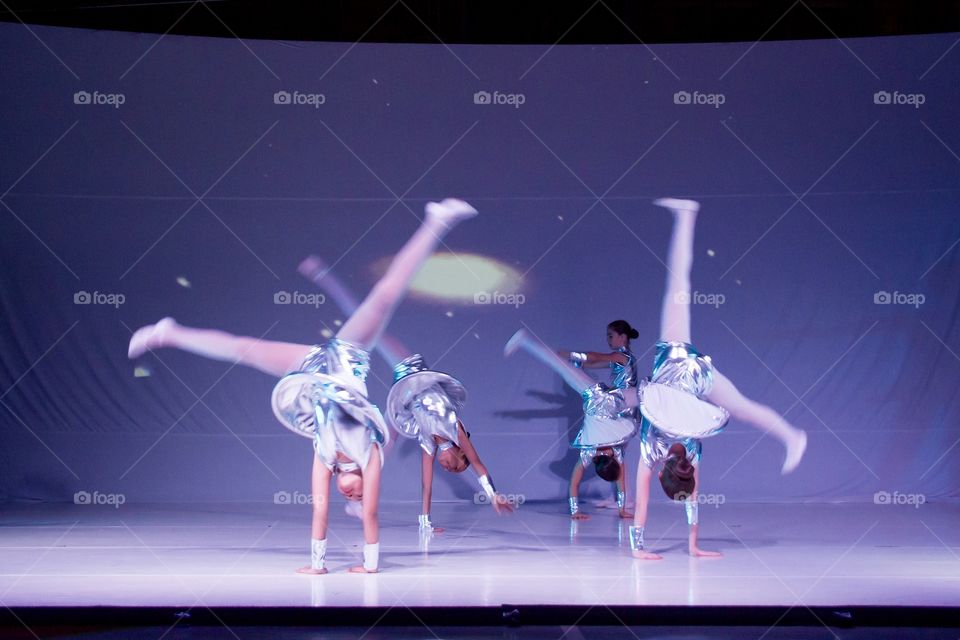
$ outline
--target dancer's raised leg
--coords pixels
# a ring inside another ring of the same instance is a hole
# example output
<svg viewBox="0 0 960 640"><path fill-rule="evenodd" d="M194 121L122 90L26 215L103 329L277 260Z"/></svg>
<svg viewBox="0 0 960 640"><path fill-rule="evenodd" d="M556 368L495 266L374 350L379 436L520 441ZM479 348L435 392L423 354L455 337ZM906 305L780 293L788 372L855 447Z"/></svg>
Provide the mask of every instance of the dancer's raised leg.
<svg viewBox="0 0 960 640"><path fill-rule="evenodd" d="M298 368L306 355L312 347L308 345L264 340L231 334L220 330L200 329L183 326L168 317L155 324L139 328L131 338L128 349L128 356L133 360L147 351L160 348L175 348L193 353L210 359L241 364L257 369L273 376L280 377Z"/></svg>
<svg viewBox="0 0 960 640"><path fill-rule="evenodd" d="M504 349L504 354L508 356L512 355L519 349L523 349L559 374L569 386L579 393L597 384L588 375L563 359L557 353L546 346L534 337L525 329L520 329L510 338Z"/></svg>
<svg viewBox="0 0 960 640"><path fill-rule="evenodd" d="M345 316L350 317L355 313L359 305L359 301L340 279L332 272L326 262L316 255L311 255L302 261L298 268L299 272L310 280L331 299ZM394 367L397 363L413 354L402 342L393 336L384 332L380 337L375 346L376 350L390 367Z"/></svg>
<svg viewBox="0 0 960 640"><path fill-rule="evenodd" d="M425 218L420 227L395 256L386 273L338 332L337 337L365 349L373 346L388 323L398 305L405 295L413 278L422 265L430 256L444 235L460 221L473 216L478 212L462 200L447 199L440 203L428 202Z"/></svg>
<svg viewBox="0 0 960 640"><path fill-rule="evenodd" d="M667 198L660 198L653 203L669 209L673 215L674 220L667 260L667 275L665 292L661 310L660 340L691 343L691 316L690 312L691 294L691 284L690 273L692 268L695 225L699 206L696 201Z"/></svg>
<svg viewBox="0 0 960 640"><path fill-rule="evenodd" d="M782 474L790 473L797 467L805 451L807 440L806 432L793 426L772 408L754 401L744 396L729 379L714 368L712 389L707 395L707 400L728 410L732 417L749 423L759 429L772 435L782 442L788 451L782 467Z"/></svg>

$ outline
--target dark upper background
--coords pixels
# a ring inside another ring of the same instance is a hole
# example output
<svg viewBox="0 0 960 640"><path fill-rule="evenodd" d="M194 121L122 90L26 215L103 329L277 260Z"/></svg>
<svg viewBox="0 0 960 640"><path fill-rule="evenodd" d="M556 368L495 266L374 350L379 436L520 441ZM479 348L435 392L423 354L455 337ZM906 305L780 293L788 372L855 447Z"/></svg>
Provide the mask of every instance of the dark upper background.
<svg viewBox="0 0 960 640"><path fill-rule="evenodd" d="M898 35L960 31L960 3L943 1L908 2L887 0L842 1L838 0L742 0L719 2L712 0L578 0L570 2L435 0L295 1L209 0L201 4L192 0L150 2L113 0L9 1L0 6L0 20L37 24L111 30L262 39L418 43L610 43L716 42Z"/></svg>

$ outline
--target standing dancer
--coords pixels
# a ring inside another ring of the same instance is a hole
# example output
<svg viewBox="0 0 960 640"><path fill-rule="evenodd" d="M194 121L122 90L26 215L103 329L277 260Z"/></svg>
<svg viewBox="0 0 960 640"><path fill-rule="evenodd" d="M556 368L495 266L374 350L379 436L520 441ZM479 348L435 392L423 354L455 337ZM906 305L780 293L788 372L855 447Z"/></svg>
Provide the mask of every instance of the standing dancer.
<svg viewBox="0 0 960 640"><path fill-rule="evenodd" d="M628 386L612 388L603 383L597 383L578 367L589 359L585 354L571 353L567 360L532 337L524 328L515 333L505 347L504 354L509 356L522 348L561 375L565 382L582 396L584 413L583 426L570 446L581 451L570 478L568 500L571 518L578 520L590 518L579 510L578 493L585 467L593 464L598 476L607 481L618 483L617 500L620 518L632 517L625 509L625 477L623 459L623 446L637 431L634 413L636 393L627 393ZM631 354L622 364L611 356L610 362L615 381L637 380L635 366L629 367L635 360ZM634 397L633 406L628 406L624 394ZM595 354L593 361L600 362L600 357L606 358L606 354ZM631 329L626 336L636 332Z"/></svg>
<svg viewBox="0 0 960 640"><path fill-rule="evenodd" d="M433 463L436 458L441 467L453 473L460 473L469 466L473 468L482 491L497 513L512 512L512 507L502 495L497 492L489 475L459 417L459 413L466 398L466 391L460 381L445 373L428 369L421 354L414 354L396 338L385 333L377 343L376 350L394 370L394 384L387 398L387 423L400 434L418 440L421 447L422 512L418 517L420 532L442 532L444 528L432 526L431 507L433 476ZM346 315L353 314L357 306L356 298L318 256L309 256L300 264L299 271L325 292Z"/></svg>
<svg viewBox="0 0 960 640"><path fill-rule="evenodd" d="M311 564L298 570L303 573L326 574L325 562L330 483L335 474L338 490L350 500L362 500L364 538L363 565L350 568L350 573L377 572L379 565L379 528L377 512L383 459L382 450L390 435L377 408L367 401L365 379L369 370L369 350L375 345L423 262L431 255L441 238L460 221L478 213L465 202L448 198L440 203L427 203L425 220L395 257L385 275L337 333L329 342L318 346L258 340L217 331L185 327L168 318L138 330L131 338L128 354L133 359L150 350L169 346L217 360L243 364L275 376L283 376L273 391L273 410L283 425L297 433L314 439L315 451L312 474L313 512L311 535Z"/></svg>
<svg viewBox="0 0 960 640"><path fill-rule="evenodd" d="M729 416L745 421L780 440L787 450L782 472L789 473L799 464L806 447L806 433L794 427L775 411L743 396L733 383L714 367L709 357L691 345L690 274L692 266L695 224L700 205L696 201L662 198L653 203L671 210L674 220L667 262L667 284L662 306L660 340L657 344L651 383L640 387L641 410L644 417L640 438L641 456L637 478L637 507L630 535L632 554L639 559L661 559L660 555L644 549L644 531L649 503L650 481L654 467L662 461L663 466L659 474L661 485L670 499L684 502L688 525L688 550L691 557L720 557L719 552L701 550L698 545L699 528L697 491L702 445L699 438L716 434L725 424Z"/></svg>

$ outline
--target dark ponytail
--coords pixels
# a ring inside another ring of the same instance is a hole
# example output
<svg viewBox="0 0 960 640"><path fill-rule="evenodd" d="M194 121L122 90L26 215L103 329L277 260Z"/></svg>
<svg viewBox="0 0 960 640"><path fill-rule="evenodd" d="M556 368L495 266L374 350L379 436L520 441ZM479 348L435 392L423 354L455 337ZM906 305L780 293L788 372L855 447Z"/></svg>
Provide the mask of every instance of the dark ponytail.
<svg viewBox="0 0 960 640"><path fill-rule="evenodd" d="M608 327L617 333L626 335L631 340L639 338L639 332L635 329L625 320L616 320L608 324Z"/></svg>

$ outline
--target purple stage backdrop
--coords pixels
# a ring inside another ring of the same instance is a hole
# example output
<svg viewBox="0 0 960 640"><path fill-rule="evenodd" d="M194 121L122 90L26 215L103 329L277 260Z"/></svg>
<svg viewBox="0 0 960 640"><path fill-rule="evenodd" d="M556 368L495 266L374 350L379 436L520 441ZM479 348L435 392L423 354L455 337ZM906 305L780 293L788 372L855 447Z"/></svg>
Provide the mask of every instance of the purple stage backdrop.
<svg viewBox="0 0 960 640"><path fill-rule="evenodd" d="M409 297L389 329L436 366L462 378L471 393L463 417L501 490L534 499L562 499L574 457L568 447L581 415L579 398L530 356L501 357L503 342L523 324L556 347L603 351L606 323L623 317L640 330L634 348L647 374L657 333L670 219L650 201L665 194L701 199L694 271L693 341L748 395L774 408L811 434L807 457L795 473L781 478L782 447L741 422L704 444L701 491L732 501L873 500L876 492L943 500L958 497L960 334L957 317L960 214L959 49L956 34L876 39L654 46L483 46L324 44L126 34L0 24L0 249L4 266L0 274L0 499L72 501L76 492L121 495L126 502L297 500L309 490L310 443L283 430L268 407L274 380L256 371L166 349L131 363L125 355L131 330L170 314L183 324L278 340L313 343L344 318L332 304L276 304L277 295L317 292L295 269L306 254L320 254L359 296L368 292L384 263L416 227L425 201L452 195L470 200L482 215L448 235L446 250L495 258L523 275L518 292L465 302ZM413 500L419 497L419 448L404 440L387 462L385 500ZM435 498L470 499L476 489L470 471L461 478L438 470ZM377 358L368 384L372 401L384 404L391 370ZM591 478L583 493L610 494L606 484Z"/></svg>

